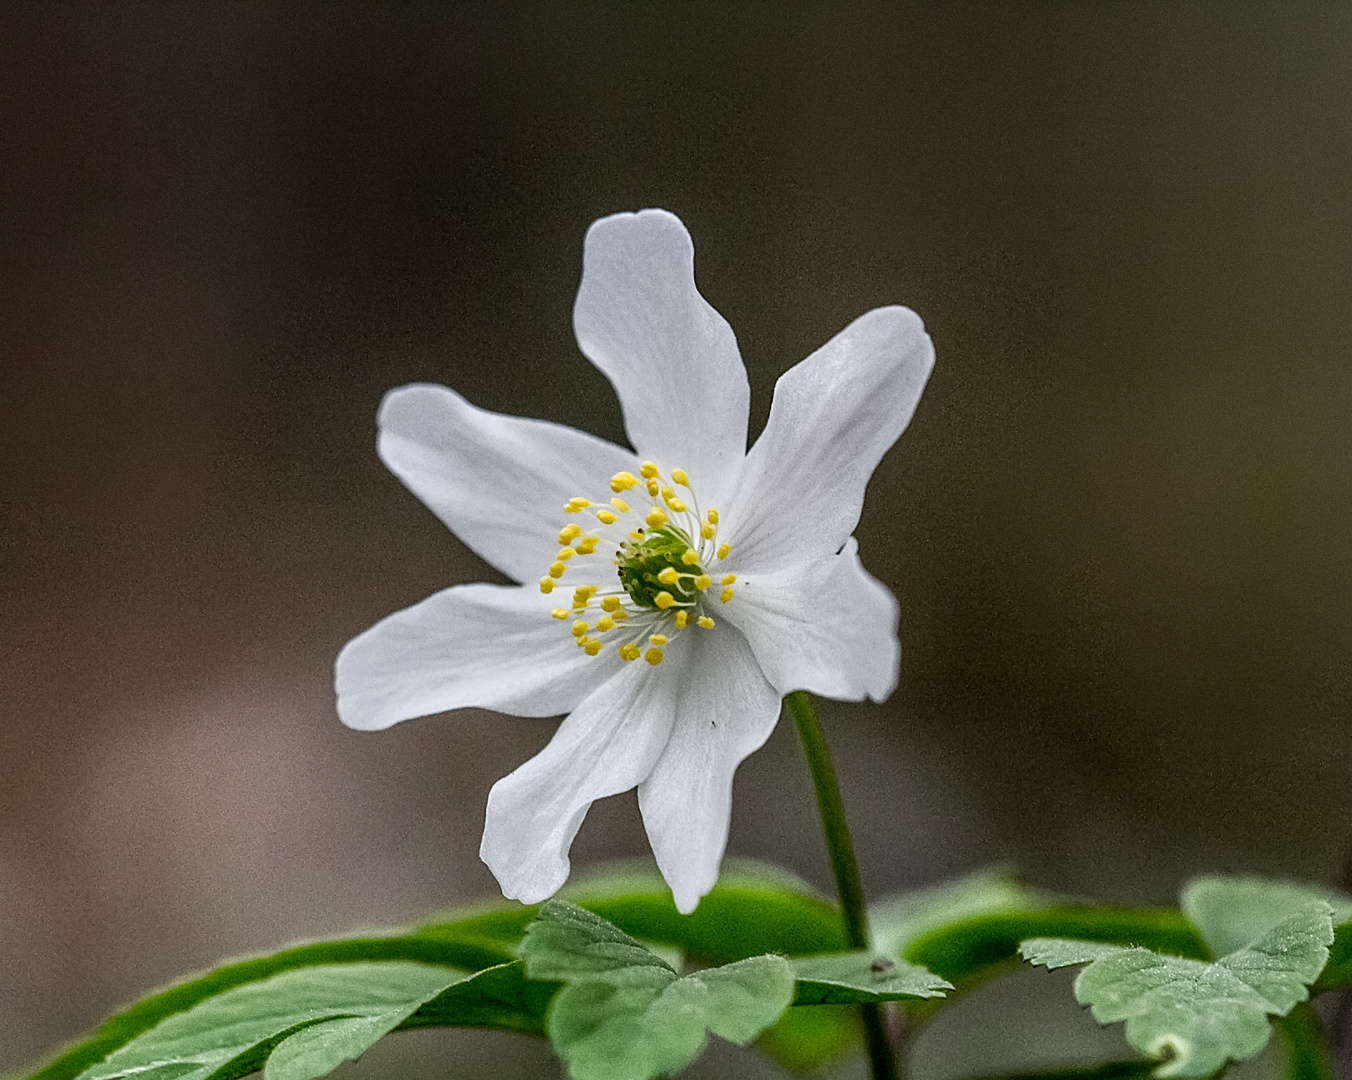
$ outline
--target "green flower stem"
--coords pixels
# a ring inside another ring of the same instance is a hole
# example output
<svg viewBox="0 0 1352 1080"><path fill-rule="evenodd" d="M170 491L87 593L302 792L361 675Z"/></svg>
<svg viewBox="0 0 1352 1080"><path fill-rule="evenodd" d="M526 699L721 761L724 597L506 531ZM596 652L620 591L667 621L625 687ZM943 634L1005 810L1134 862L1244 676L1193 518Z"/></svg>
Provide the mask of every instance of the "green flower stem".
<svg viewBox="0 0 1352 1080"><path fill-rule="evenodd" d="M810 769L845 922L848 942L852 950L870 949L870 938L863 890L838 784L827 745L808 695L799 690L789 694L785 700L797 726ZM875 1080L898 1080L900 1074L895 1053L887 1037L881 1007L875 1004L860 1005L867 1049Z"/></svg>

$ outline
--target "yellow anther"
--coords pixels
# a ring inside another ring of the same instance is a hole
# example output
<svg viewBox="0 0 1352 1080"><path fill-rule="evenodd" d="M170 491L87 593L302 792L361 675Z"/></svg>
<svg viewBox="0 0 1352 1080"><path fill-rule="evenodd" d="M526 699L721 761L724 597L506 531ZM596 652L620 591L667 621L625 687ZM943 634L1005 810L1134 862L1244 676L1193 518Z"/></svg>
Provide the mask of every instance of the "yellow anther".
<svg viewBox="0 0 1352 1080"><path fill-rule="evenodd" d="M641 543L645 537L641 531L635 531L631 530L628 535L630 540L636 543Z"/></svg>
<svg viewBox="0 0 1352 1080"><path fill-rule="evenodd" d="M581 533L580 527L574 523L570 523L561 530L558 536L558 543L562 545L568 544Z"/></svg>
<svg viewBox="0 0 1352 1080"><path fill-rule="evenodd" d="M578 554L589 554L593 553L598 542L598 538L594 537L584 537L576 544L576 550Z"/></svg>
<svg viewBox="0 0 1352 1080"><path fill-rule="evenodd" d="M576 643L578 647L584 649L594 640L586 636L582 636L577 639Z"/></svg>
<svg viewBox="0 0 1352 1080"><path fill-rule="evenodd" d="M601 601L601 608L607 612L614 612L619 609L621 603L618 597L613 595L604 597Z"/></svg>
<svg viewBox="0 0 1352 1080"><path fill-rule="evenodd" d="M606 632L614 628L615 624L614 620L608 616L603 616L597 621L596 629L600 632Z"/></svg>
<svg viewBox="0 0 1352 1080"><path fill-rule="evenodd" d="M662 662L663 656L662 650L657 648L650 648L644 655L645 660L652 666L657 666Z"/></svg>
<svg viewBox="0 0 1352 1080"><path fill-rule="evenodd" d="M712 539L716 534L716 529L711 525L706 524L701 527L700 532L701 537L705 539Z"/></svg>
<svg viewBox="0 0 1352 1080"><path fill-rule="evenodd" d="M668 609L675 603L674 598L670 592L664 591L660 591L654 598L654 603L659 609L664 610Z"/></svg>
<svg viewBox="0 0 1352 1080"><path fill-rule="evenodd" d="M583 620L577 620L572 624L571 633L576 637L580 638L584 636L589 628L588 623Z"/></svg>
<svg viewBox="0 0 1352 1080"><path fill-rule="evenodd" d="M575 590L575 596L582 596L589 598L597 592L599 587L595 585L586 585L584 586L578 586Z"/></svg>
<svg viewBox="0 0 1352 1080"><path fill-rule="evenodd" d="M698 552L692 548L688 548L682 556L682 564L689 566L696 565L699 559Z"/></svg>
<svg viewBox="0 0 1352 1080"><path fill-rule="evenodd" d="M631 473L625 471L616 474L611 478L610 483L612 490L617 493L628 489L634 486L638 483L638 478L634 477Z"/></svg>
<svg viewBox="0 0 1352 1080"><path fill-rule="evenodd" d="M629 661L638 660L641 654L639 649L633 643L621 645L619 648L618 654L622 660Z"/></svg>
<svg viewBox="0 0 1352 1080"><path fill-rule="evenodd" d="M707 629L711 629L716 625L713 619L707 616L702 616L697 620L697 624L700 628Z"/></svg>
<svg viewBox="0 0 1352 1080"><path fill-rule="evenodd" d="M550 577L555 578L561 577L565 569L564 563L560 561L556 561L550 565L548 572Z"/></svg>
<svg viewBox="0 0 1352 1080"><path fill-rule="evenodd" d="M585 644L584 650L588 656L595 656L602 650L603 643L594 639Z"/></svg>
<svg viewBox="0 0 1352 1080"><path fill-rule="evenodd" d="M559 620L566 620L569 614L568 610L563 608L556 608L551 612L552 618Z"/></svg>
<svg viewBox="0 0 1352 1080"><path fill-rule="evenodd" d="M569 505L581 509L589 507L593 504L587 499L582 497L575 497L569 500Z"/></svg>
<svg viewBox="0 0 1352 1080"><path fill-rule="evenodd" d="M657 646L663 646L668 643L668 639L665 635L659 634L654 634L649 637L650 644Z"/></svg>
<svg viewBox="0 0 1352 1080"><path fill-rule="evenodd" d="M646 483L647 491L650 497L657 497L659 490L659 485L657 481L653 479L649 479Z"/></svg>
<svg viewBox="0 0 1352 1080"><path fill-rule="evenodd" d="M566 562L574 556L575 552L571 547L563 547L558 553L556 557L557 561L562 562Z"/></svg>
<svg viewBox="0 0 1352 1080"><path fill-rule="evenodd" d="M658 573L657 580L661 583L667 585L674 585L679 579L679 575L675 568L668 566Z"/></svg>
<svg viewBox="0 0 1352 1080"><path fill-rule="evenodd" d="M571 503L564 506L564 513L579 513L582 507L575 506Z"/></svg>
<svg viewBox="0 0 1352 1080"><path fill-rule="evenodd" d="M736 580L736 575L731 573L723 575L720 580L720 584L725 586L734 584Z"/></svg>
<svg viewBox="0 0 1352 1080"><path fill-rule="evenodd" d="M682 513L686 511L687 507L685 503L678 499L674 498L664 500L669 509L676 513Z"/></svg>
<svg viewBox="0 0 1352 1080"><path fill-rule="evenodd" d="M724 588L720 596L720 602L725 603L733 598L734 590L730 588Z"/></svg>
<svg viewBox="0 0 1352 1080"><path fill-rule="evenodd" d="M640 470L640 475L646 479L653 479L660 475L657 465L651 461L647 461L642 464Z"/></svg>
<svg viewBox="0 0 1352 1080"><path fill-rule="evenodd" d="M719 515L717 509L710 508L707 512L706 517L709 524L716 525L719 523Z"/></svg>
<svg viewBox="0 0 1352 1080"><path fill-rule="evenodd" d="M628 619L629 617L628 613L623 610L617 610L612 613L612 617L617 623Z"/></svg>
<svg viewBox="0 0 1352 1080"><path fill-rule="evenodd" d="M596 514L597 519L604 524L609 525L613 524L616 520L616 516L612 511L606 510L599 510Z"/></svg>
<svg viewBox="0 0 1352 1080"><path fill-rule="evenodd" d="M547 594L551 592L554 586L554 582L551 577L545 576L540 579L539 584L540 591L545 594Z"/></svg>
<svg viewBox="0 0 1352 1080"><path fill-rule="evenodd" d="M622 513L628 512L629 508L628 504L624 500L617 497L610 500L610 504L616 510Z"/></svg>
<svg viewBox="0 0 1352 1080"><path fill-rule="evenodd" d="M712 583L712 578L706 574L697 576L694 583L696 588L701 591L710 587Z"/></svg>
<svg viewBox="0 0 1352 1080"><path fill-rule="evenodd" d="M675 493L673 488L669 486L663 485L660 489L661 496L665 500L675 499Z"/></svg>
<svg viewBox="0 0 1352 1080"><path fill-rule="evenodd" d="M679 469L673 469L671 474L673 482L679 485L689 487L688 477L684 470Z"/></svg>
<svg viewBox="0 0 1352 1080"><path fill-rule="evenodd" d="M724 542L717 550L717 558L720 560L726 559L730 550L730 545Z"/></svg>
<svg viewBox="0 0 1352 1080"><path fill-rule="evenodd" d="M680 630L685 628L688 622L689 614L688 610L683 610L678 611L675 617L674 622L676 629Z"/></svg>
<svg viewBox="0 0 1352 1080"><path fill-rule="evenodd" d="M648 512L645 520L650 529L657 529L666 524L667 520L666 513L659 508L655 507Z"/></svg>

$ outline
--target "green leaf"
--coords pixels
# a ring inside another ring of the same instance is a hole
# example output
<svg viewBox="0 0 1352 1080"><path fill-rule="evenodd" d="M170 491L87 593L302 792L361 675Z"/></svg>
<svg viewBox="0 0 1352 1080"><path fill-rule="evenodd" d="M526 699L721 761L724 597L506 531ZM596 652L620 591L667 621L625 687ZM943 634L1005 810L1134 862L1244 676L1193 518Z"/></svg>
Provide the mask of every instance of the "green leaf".
<svg viewBox="0 0 1352 1080"><path fill-rule="evenodd" d="M794 1005L837 1005L941 997L953 986L923 968L903 962L898 962L866 952L852 952L820 955L793 960L792 965L797 980Z"/></svg>
<svg viewBox="0 0 1352 1080"><path fill-rule="evenodd" d="M347 1058L357 1055L465 975L443 967L403 962L319 966L290 971L213 996L190 1009L169 1017L81 1074L80 1080L111 1080L152 1069L159 1075L171 1071L178 1080L222 1080L243 1076L266 1065L266 1080L305 1080L324 1075Z"/></svg>
<svg viewBox="0 0 1352 1080"><path fill-rule="evenodd" d="M1261 1050L1272 1034L1267 1015L1284 1015L1308 996L1308 988L1324 966L1333 937L1331 908L1320 900L1279 921L1260 938L1212 963L1165 955L1142 948L1083 941L1033 938L1020 947L1028 961L1051 968L1087 964L1074 983L1077 1000L1089 1006L1099 1023L1126 1022L1126 1038L1131 1045L1151 1057L1168 1060L1154 1074L1163 1077L1201 1077L1213 1073L1230 1060L1244 1060Z"/></svg>
<svg viewBox="0 0 1352 1080"><path fill-rule="evenodd" d="M1206 876L1192 881L1183 892L1180 906L1200 931L1215 955L1224 955L1254 940L1292 912L1317 901L1327 902L1332 909L1335 934L1328 963L1315 984L1316 993L1352 982L1352 898L1333 890L1313 885L1274 881L1251 877Z"/></svg>
<svg viewBox="0 0 1352 1080"><path fill-rule="evenodd" d="M202 976L149 996L106 1022L93 1037L73 1046L31 1076L29 1080L69 1080L167 1018L235 987L257 982L282 972L323 965L373 961L410 961L470 970L501 964L514 958L512 950L484 932L470 919L460 928L445 925L432 932L386 937L372 937L304 944L267 956L228 963Z"/></svg>
<svg viewBox="0 0 1352 1080"><path fill-rule="evenodd" d="M693 962L719 964L770 953L792 956L839 951L849 947L838 907L795 876L783 870L747 860L726 860L717 885L689 916L677 913L667 886L651 863L621 865L573 882L559 895L604 918L625 932L642 940L679 947Z"/></svg>
<svg viewBox="0 0 1352 1080"><path fill-rule="evenodd" d="M903 957L913 943L926 935L972 918L997 912L1019 913L1043 909L1049 904L1042 894L1030 889L1007 867L992 867L885 900L871 907L869 915L875 949L884 956Z"/></svg>
<svg viewBox="0 0 1352 1080"><path fill-rule="evenodd" d="M541 905L537 921L528 928L522 948L528 977L565 982L548 1009L546 1024L551 1041L575 1080L643 1080L680 1071L698 1056L710 1032L739 1044L747 1044L775 1021L793 1000L794 978L787 961L777 955L756 957L680 977L671 966L602 918L570 902L554 900Z"/></svg>

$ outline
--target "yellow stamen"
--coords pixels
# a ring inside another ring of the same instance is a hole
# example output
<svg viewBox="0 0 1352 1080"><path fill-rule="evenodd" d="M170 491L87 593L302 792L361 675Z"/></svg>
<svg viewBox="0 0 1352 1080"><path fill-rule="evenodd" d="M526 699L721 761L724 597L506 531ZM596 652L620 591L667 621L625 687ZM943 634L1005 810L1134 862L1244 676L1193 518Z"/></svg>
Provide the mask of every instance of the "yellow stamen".
<svg viewBox="0 0 1352 1080"><path fill-rule="evenodd" d="M689 616L689 612L683 609L677 612L674 622L676 629L680 630L685 628L688 622Z"/></svg>
<svg viewBox="0 0 1352 1080"><path fill-rule="evenodd" d="M576 550L578 554L590 554L594 552L599 539L596 537L584 537L576 544Z"/></svg>
<svg viewBox="0 0 1352 1080"><path fill-rule="evenodd" d="M665 500L675 499L675 494L674 489L669 486L663 485L660 489L661 496Z"/></svg>
<svg viewBox="0 0 1352 1080"><path fill-rule="evenodd" d="M616 520L616 515L612 512L608 510L601 510L596 513L597 519L604 524L609 525L613 524Z"/></svg>
<svg viewBox="0 0 1352 1080"><path fill-rule="evenodd" d="M648 512L645 520L648 526L653 529L657 529L666 524L667 519L666 514L659 508L655 507Z"/></svg>
<svg viewBox="0 0 1352 1080"><path fill-rule="evenodd" d="M563 608L556 608L551 612L552 618L559 620L566 620L569 614L568 610Z"/></svg>
<svg viewBox="0 0 1352 1080"><path fill-rule="evenodd" d="M669 509L676 513L682 513L686 511L687 507L685 503L678 499L672 498L664 500Z"/></svg>
<svg viewBox="0 0 1352 1080"><path fill-rule="evenodd" d="M618 654L622 660L629 661L638 660L641 654L639 649L634 644L630 643L619 647Z"/></svg>
<svg viewBox="0 0 1352 1080"><path fill-rule="evenodd" d="M646 483L647 490L650 497L657 497L659 490L659 486L657 481L653 479L649 479Z"/></svg>
<svg viewBox="0 0 1352 1080"><path fill-rule="evenodd" d="M556 557L557 561L561 562L565 562L572 558L575 553L571 547L563 547L558 553Z"/></svg>
<svg viewBox="0 0 1352 1080"><path fill-rule="evenodd" d="M625 621L629 618L629 614L623 610L617 610L612 613L612 618L617 622Z"/></svg>
<svg viewBox="0 0 1352 1080"><path fill-rule="evenodd" d="M558 542L562 545L568 544L576 537L580 534L581 530L577 524L573 523L564 527L560 532L558 536Z"/></svg>
<svg viewBox="0 0 1352 1080"><path fill-rule="evenodd" d="M673 470L671 475L673 482L679 485L689 487L688 477L684 470L678 468Z"/></svg>
<svg viewBox="0 0 1352 1080"><path fill-rule="evenodd" d="M735 583L736 579L736 574L729 573L722 576L720 580L720 584L727 586Z"/></svg>
<svg viewBox="0 0 1352 1080"><path fill-rule="evenodd" d="M701 591L710 587L712 583L712 579L708 574L696 576L694 583L696 588Z"/></svg>
<svg viewBox="0 0 1352 1080"><path fill-rule="evenodd" d="M640 470L640 475L646 479L653 479L660 475L658 468L655 463L651 461L647 461L642 464Z"/></svg>
<svg viewBox="0 0 1352 1080"><path fill-rule="evenodd" d="M650 648L644 656L645 660L652 666L657 666L662 662L663 656L662 650L657 648Z"/></svg>
<svg viewBox="0 0 1352 1080"><path fill-rule="evenodd" d="M688 548L682 556L682 563L688 566L697 564L699 559L698 552L692 548Z"/></svg>
<svg viewBox="0 0 1352 1080"><path fill-rule="evenodd" d="M604 611L609 612L614 612L618 610L621 605L621 603L618 597L613 595L604 597L601 601L601 606Z"/></svg>
<svg viewBox="0 0 1352 1080"><path fill-rule="evenodd" d="M708 523L712 525L717 525L719 522L719 515L717 509L710 508L706 515Z"/></svg>
<svg viewBox="0 0 1352 1080"><path fill-rule="evenodd" d="M726 559L730 550L730 545L724 542L717 550L717 558L720 560Z"/></svg>
<svg viewBox="0 0 1352 1080"><path fill-rule="evenodd" d="M602 650L603 643L594 639L585 644L584 650L588 656L595 656Z"/></svg>
<svg viewBox="0 0 1352 1080"><path fill-rule="evenodd" d="M628 512L629 506L624 500L617 497L610 500L611 506L621 513Z"/></svg>
<svg viewBox="0 0 1352 1080"><path fill-rule="evenodd" d="M668 639L665 635L655 634L649 637L650 643L655 646L663 646L668 643Z"/></svg>
<svg viewBox="0 0 1352 1080"><path fill-rule="evenodd" d="M631 530L628 535L629 539L635 543L639 543L643 541L644 537L642 532Z"/></svg>
<svg viewBox="0 0 1352 1080"><path fill-rule="evenodd" d="M705 539L712 539L716 534L716 529L711 525L706 524L701 527L700 532L701 537Z"/></svg>
<svg viewBox="0 0 1352 1080"><path fill-rule="evenodd" d="M679 575L675 568L668 566L658 573L657 580L661 583L667 585L674 585L679 579Z"/></svg>
<svg viewBox="0 0 1352 1080"><path fill-rule="evenodd" d="M734 591L731 587L723 589L719 600L723 603L728 602L734 596Z"/></svg>
<svg viewBox="0 0 1352 1080"><path fill-rule="evenodd" d="M675 603L674 598L670 592L664 591L660 591L654 598L654 603L659 609L664 610L668 609Z"/></svg>
<svg viewBox="0 0 1352 1080"><path fill-rule="evenodd" d="M707 629L711 629L716 625L713 619L707 616L702 616L697 620L697 624L700 628Z"/></svg>
<svg viewBox="0 0 1352 1080"><path fill-rule="evenodd" d="M577 620L572 624L571 632L575 637L582 638L586 633L589 628L588 623L582 620Z"/></svg>
<svg viewBox="0 0 1352 1080"><path fill-rule="evenodd" d="M541 578L539 582L539 588L542 593L547 594L551 592L554 586L554 582L550 577L546 576Z"/></svg>
<svg viewBox="0 0 1352 1080"><path fill-rule="evenodd" d="M581 497L575 497L570 499L568 505L580 510L592 506L588 499Z"/></svg>
<svg viewBox="0 0 1352 1080"><path fill-rule="evenodd" d="M615 624L614 620L608 616L603 616L597 621L596 629L600 632L606 632L614 628Z"/></svg>
<svg viewBox="0 0 1352 1080"><path fill-rule="evenodd" d="M611 479L610 482L611 490L617 493L633 487L640 481L630 473L626 471L615 474Z"/></svg>
<svg viewBox="0 0 1352 1080"><path fill-rule="evenodd" d="M565 569L564 562L556 561L550 565L548 572L550 577L555 578L561 577Z"/></svg>

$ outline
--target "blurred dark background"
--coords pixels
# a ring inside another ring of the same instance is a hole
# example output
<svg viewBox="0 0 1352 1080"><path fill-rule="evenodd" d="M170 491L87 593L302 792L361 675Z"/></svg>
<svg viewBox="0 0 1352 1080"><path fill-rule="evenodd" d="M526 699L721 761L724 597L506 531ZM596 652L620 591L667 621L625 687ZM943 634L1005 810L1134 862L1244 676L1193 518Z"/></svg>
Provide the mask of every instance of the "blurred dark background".
<svg viewBox="0 0 1352 1080"><path fill-rule="evenodd" d="M876 896L1005 859L1043 886L1164 903L1189 874L1219 868L1337 881L1352 840L1352 298L1352 8L1334 3L1004 2L900 4L4 5L0 26L0 1071L19 1067L150 987L226 955L397 919L497 891L476 855L487 788L546 742L554 724L471 712L359 735L333 715L330 663L343 642L378 618L448 584L491 575L376 460L372 419L382 391L410 380L445 381L481 405L624 438L610 388L577 352L569 324L586 225L611 211L661 205L681 214L695 238L700 288L736 329L753 385L753 432L764 422L775 378L867 308L901 301L924 316L939 362L915 421L875 476L859 533L864 561L902 600L900 689L886 706L825 706L870 891ZM800 751L787 724L739 773L731 851L783 862L823 887L830 882ZM401 1076L549 1075L543 1051L521 1039L457 1032L409 1035L381 1061ZM575 865L646 850L632 796L596 806L575 847ZM715 1053L701 1075L751 1067Z"/></svg>

